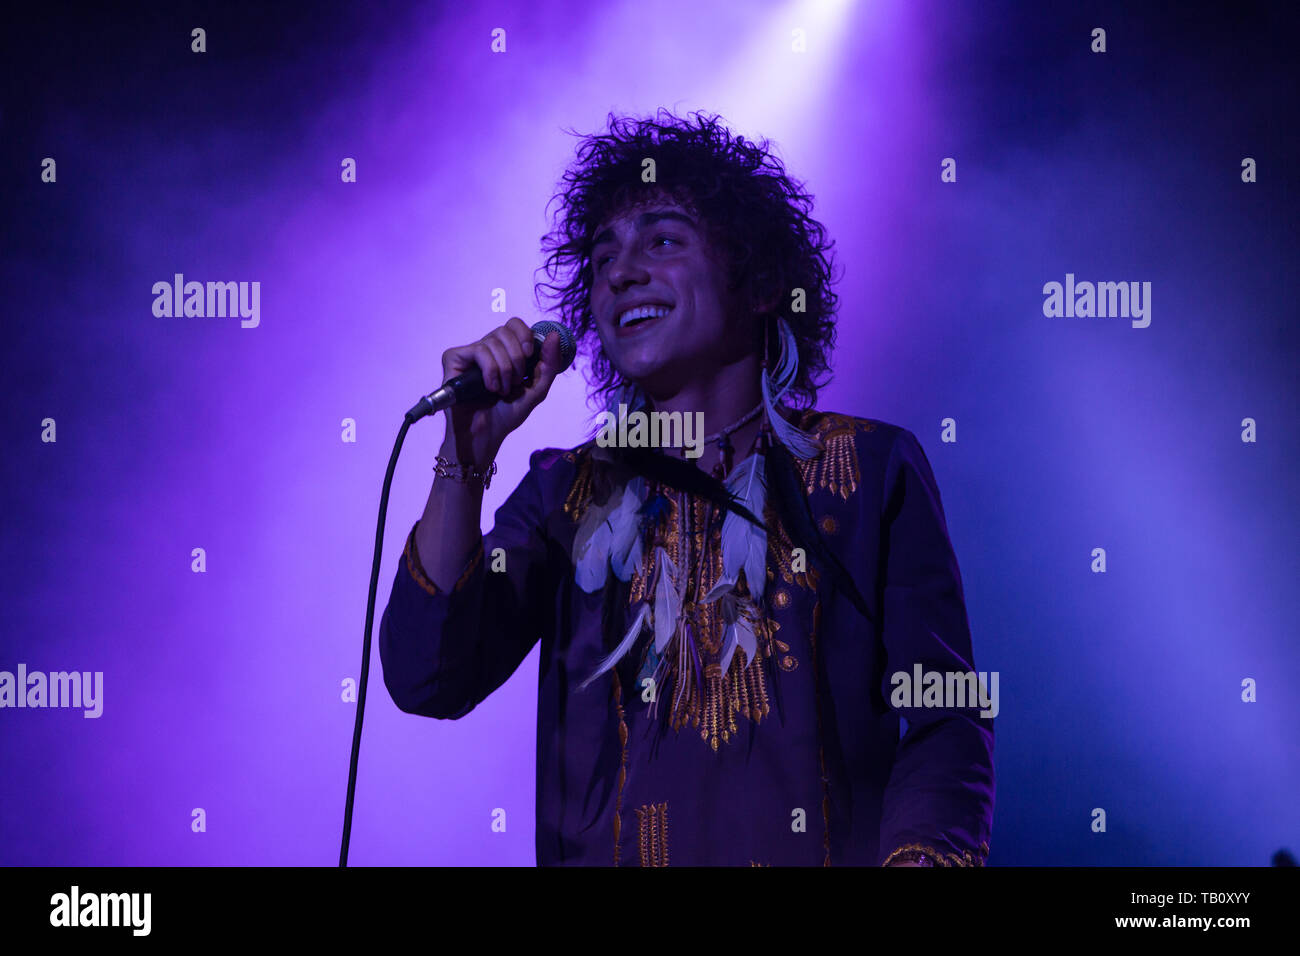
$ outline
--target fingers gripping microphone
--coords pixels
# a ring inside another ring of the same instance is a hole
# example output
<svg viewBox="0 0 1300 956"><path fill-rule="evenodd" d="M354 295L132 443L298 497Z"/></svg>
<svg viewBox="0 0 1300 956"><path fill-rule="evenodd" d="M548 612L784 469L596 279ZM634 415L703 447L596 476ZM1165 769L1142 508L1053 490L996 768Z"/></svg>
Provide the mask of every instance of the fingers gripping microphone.
<svg viewBox="0 0 1300 956"><path fill-rule="evenodd" d="M430 414L456 404L484 401L497 402L502 397L489 391L484 386L481 369L475 364L461 374L450 379L437 389L422 398L405 414L406 422L412 423ZM531 327L536 346L526 360L526 368L530 377L540 359L543 342L552 331L560 335L560 371L567 369L574 359L576 352L576 344L571 332L564 326L551 320L542 320Z"/></svg>

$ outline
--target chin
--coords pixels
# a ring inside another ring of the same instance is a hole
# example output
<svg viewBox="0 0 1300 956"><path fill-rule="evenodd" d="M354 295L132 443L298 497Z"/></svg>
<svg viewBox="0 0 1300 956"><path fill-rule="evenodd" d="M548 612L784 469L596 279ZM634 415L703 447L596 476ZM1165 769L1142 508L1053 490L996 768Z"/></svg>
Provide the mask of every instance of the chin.
<svg viewBox="0 0 1300 956"><path fill-rule="evenodd" d="M649 347L638 346L634 349L626 350L619 354L612 354L609 350L605 352L611 363L628 380L637 380L646 376L654 376L672 365L672 360L664 355L662 351Z"/></svg>
<svg viewBox="0 0 1300 956"><path fill-rule="evenodd" d="M644 363L634 362L630 364L623 364L615 366L625 380L632 382L644 389L647 385L652 383L664 373L664 366L662 362Z"/></svg>

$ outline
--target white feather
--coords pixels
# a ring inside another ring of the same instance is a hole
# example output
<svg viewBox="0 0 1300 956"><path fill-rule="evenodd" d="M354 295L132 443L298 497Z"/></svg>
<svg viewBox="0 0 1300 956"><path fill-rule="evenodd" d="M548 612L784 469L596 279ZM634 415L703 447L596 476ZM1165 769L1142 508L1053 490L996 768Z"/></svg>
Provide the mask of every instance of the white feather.
<svg viewBox="0 0 1300 956"><path fill-rule="evenodd" d="M724 632L724 640L721 652L721 673L725 676L728 671L729 665L736 647L736 626L734 622L727 625Z"/></svg>
<svg viewBox="0 0 1300 956"><path fill-rule="evenodd" d="M727 672L736 647L736 632L735 623L739 610L737 597L733 594L723 595L720 604L720 610L724 625L724 633L723 642L720 652L721 673L725 676Z"/></svg>
<svg viewBox="0 0 1300 956"><path fill-rule="evenodd" d="M774 436L796 457L807 460L814 457L823 449L820 441L812 434L799 428L790 422L776 410L776 402L772 397L772 389L769 383L769 376L764 374L762 381L763 394Z"/></svg>
<svg viewBox="0 0 1300 956"><path fill-rule="evenodd" d="M655 596L654 619L655 645L656 653L662 654L675 631L680 611L680 600L675 579L677 572L675 566L662 546L656 548L659 573Z"/></svg>
<svg viewBox="0 0 1300 956"><path fill-rule="evenodd" d="M737 578L727 576L724 572L715 584L703 597L700 601L701 605L711 603L721 598L733 590L737 582Z"/></svg>
<svg viewBox="0 0 1300 956"><path fill-rule="evenodd" d="M721 533L723 564L723 576L735 583L743 567L751 595L757 601L761 599L766 583L767 536L765 528L758 526L729 510L724 519ZM756 452L736 466L726 480L727 489L755 516L763 521L766 493L765 459L762 454Z"/></svg>
<svg viewBox="0 0 1300 956"><path fill-rule="evenodd" d="M780 342L780 350L776 367L768 372L776 391L772 398L773 402L778 402L795 382L798 370L798 358L797 341L787 321L782 318L778 320L777 325Z"/></svg>
<svg viewBox="0 0 1300 956"><path fill-rule="evenodd" d="M645 626L650 610L649 602L642 602L630 628L615 650L601 661L591 676L579 686L583 690L604 673L611 669L626 654L634 647Z"/></svg>
<svg viewBox="0 0 1300 956"><path fill-rule="evenodd" d="M603 505L593 505L589 507L575 534L573 553L576 581L585 592L594 593L603 587L608 575L610 548L613 534L608 518L620 501L618 494L611 494L610 499Z"/></svg>
<svg viewBox="0 0 1300 956"><path fill-rule="evenodd" d="M585 592L594 593L606 584L611 560L620 580L629 580L631 568L640 566L640 534L638 510L644 493L645 480L637 476L620 491L614 491L603 505L590 505L576 532L572 551L577 583Z"/></svg>
<svg viewBox="0 0 1300 956"><path fill-rule="evenodd" d="M628 581L634 570L640 567L642 544L640 530L640 518L638 511L642 504L645 493L645 480L638 475L626 484L621 502L608 519L611 530L610 559L615 575L622 581Z"/></svg>
<svg viewBox="0 0 1300 956"><path fill-rule="evenodd" d="M814 458L823 448L815 436L798 428L778 413L776 406L797 379L798 367L797 341L787 321L780 318L777 323L781 347L776 369L766 371L761 377L761 386L770 424L776 438L795 456L802 459Z"/></svg>
<svg viewBox="0 0 1300 956"><path fill-rule="evenodd" d="M747 615L743 613L737 617L735 624L735 641L737 646L746 653L746 666L752 665L756 658L757 643L753 627Z"/></svg>

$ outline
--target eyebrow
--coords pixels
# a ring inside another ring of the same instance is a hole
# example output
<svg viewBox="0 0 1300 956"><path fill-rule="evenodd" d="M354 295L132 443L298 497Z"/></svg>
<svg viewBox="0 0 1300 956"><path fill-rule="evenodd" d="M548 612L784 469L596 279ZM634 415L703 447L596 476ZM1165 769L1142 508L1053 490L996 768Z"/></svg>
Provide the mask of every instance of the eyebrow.
<svg viewBox="0 0 1300 956"><path fill-rule="evenodd" d="M694 229L698 229L696 221L683 213L675 211L643 212L636 221L636 228L639 230L662 220L674 220L683 222ZM606 228L593 238L590 248L594 248L604 242L614 240L614 233L612 228Z"/></svg>

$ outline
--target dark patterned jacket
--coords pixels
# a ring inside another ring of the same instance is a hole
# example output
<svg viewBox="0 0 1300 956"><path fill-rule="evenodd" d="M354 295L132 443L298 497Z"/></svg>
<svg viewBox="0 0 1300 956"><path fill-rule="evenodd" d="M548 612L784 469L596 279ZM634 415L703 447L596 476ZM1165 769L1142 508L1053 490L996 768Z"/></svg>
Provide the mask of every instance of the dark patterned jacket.
<svg viewBox="0 0 1300 956"><path fill-rule="evenodd" d="M597 470L592 444L533 452L528 473L496 513L495 523L449 593L424 576L411 532L381 624L379 641L385 684L402 711L438 718L462 718L512 674L536 642L541 641L537 721L536 848L539 864L650 865L874 865L923 856L934 865L982 865L988 852L994 799L993 728L979 702L894 700L894 674L963 674L975 669L960 575L931 466L913 433L881 421L807 410L797 424L821 437L821 455L796 464L821 539L852 575L869 613L866 617L802 554L770 508L765 611L753 667L739 650L721 674L719 605L694 603L721 573L719 509L689 495L689 542L680 542L680 505L669 496L666 519L647 533L646 560L621 607L609 608L609 593L586 594L575 582L571 550L578 522L591 503ZM684 687L647 685L649 632L625 662L582 691L579 685L610 650L608 614L624 634L632 607L647 597L655 543L689 549L693 583L685 601L697 650ZM505 571L493 572L491 556L499 547L505 554Z"/></svg>

